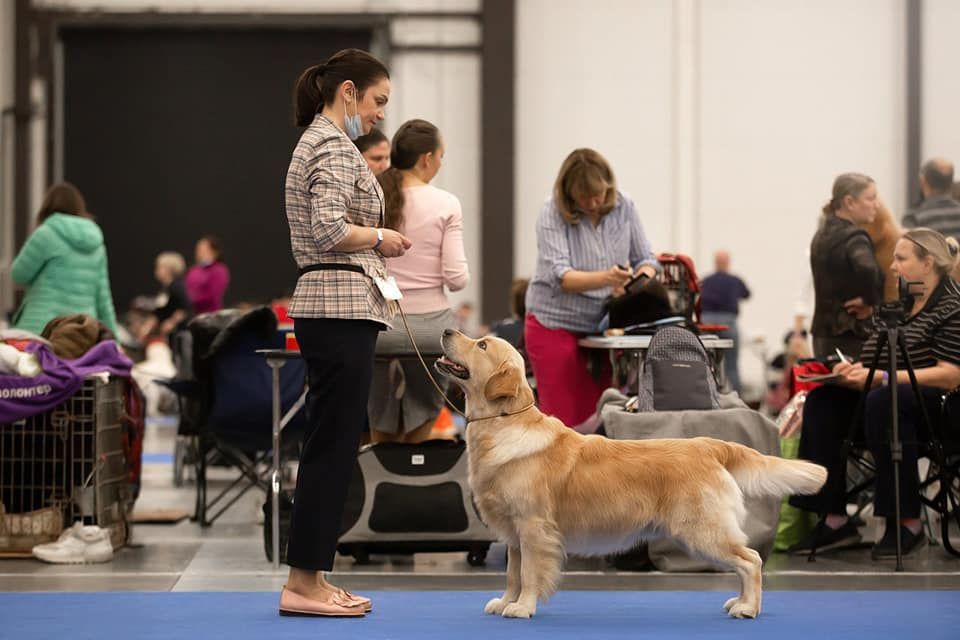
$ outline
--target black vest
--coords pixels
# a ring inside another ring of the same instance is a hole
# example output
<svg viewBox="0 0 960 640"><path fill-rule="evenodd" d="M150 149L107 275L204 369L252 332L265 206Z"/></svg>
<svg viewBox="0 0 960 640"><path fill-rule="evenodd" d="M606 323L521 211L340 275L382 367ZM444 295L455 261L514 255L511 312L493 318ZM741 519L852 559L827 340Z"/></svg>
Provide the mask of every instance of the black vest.
<svg viewBox="0 0 960 640"><path fill-rule="evenodd" d="M844 309L843 302L860 296L869 301L877 298L877 288L882 279L879 268L874 265L874 273L870 278L859 277L852 269L849 254L850 243L857 237L862 237L873 246L865 230L846 220L833 215L824 216L811 244L810 257L815 295L815 308L811 330L814 336L823 337L850 335L865 337L869 334L863 322L858 321Z"/></svg>

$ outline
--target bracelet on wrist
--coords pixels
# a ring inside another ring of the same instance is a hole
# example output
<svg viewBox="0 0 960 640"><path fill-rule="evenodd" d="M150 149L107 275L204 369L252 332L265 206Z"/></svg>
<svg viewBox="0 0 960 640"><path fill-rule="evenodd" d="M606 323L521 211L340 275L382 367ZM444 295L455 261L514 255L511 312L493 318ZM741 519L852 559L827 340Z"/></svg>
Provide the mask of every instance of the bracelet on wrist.
<svg viewBox="0 0 960 640"><path fill-rule="evenodd" d="M375 229L377 237L377 240L372 249L376 251L381 244L383 240L383 232L381 228Z"/></svg>

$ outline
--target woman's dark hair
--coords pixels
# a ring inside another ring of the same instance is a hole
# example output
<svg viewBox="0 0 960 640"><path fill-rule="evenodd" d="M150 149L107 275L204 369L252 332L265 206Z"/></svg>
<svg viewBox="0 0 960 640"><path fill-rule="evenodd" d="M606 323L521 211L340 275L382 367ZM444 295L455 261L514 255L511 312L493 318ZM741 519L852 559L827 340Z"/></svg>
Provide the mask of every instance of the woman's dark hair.
<svg viewBox="0 0 960 640"><path fill-rule="evenodd" d="M435 152L440 148L440 134L438 128L431 123L420 119L414 119L403 123L395 133L391 145L391 167L379 175L378 179L384 192L385 216L385 227L399 231L403 224L403 214L404 200L401 171L412 169L423 154Z"/></svg>
<svg viewBox="0 0 960 640"><path fill-rule="evenodd" d="M388 138L379 128L373 128L370 133L359 137L354 141L355 146L356 146L361 154L365 152L372 147L376 146L384 142L390 143Z"/></svg>
<svg viewBox="0 0 960 640"><path fill-rule="evenodd" d="M73 215L90 218L84 198L80 191L71 183L64 182L52 186L47 192L37 215L37 225L41 224L54 213Z"/></svg>
<svg viewBox="0 0 960 640"><path fill-rule="evenodd" d="M383 63L367 52L357 49L344 49L336 53L323 63L309 67L303 71L295 85L294 92L294 117L296 125L302 127L308 126L323 106L333 103L339 86L346 81L352 81L361 95L370 86L384 78L389 78L389 72Z"/></svg>
<svg viewBox="0 0 960 640"><path fill-rule="evenodd" d="M205 235L200 238L199 241L205 241L216 255L216 261L223 261L223 252L221 240L217 236L209 235Z"/></svg>

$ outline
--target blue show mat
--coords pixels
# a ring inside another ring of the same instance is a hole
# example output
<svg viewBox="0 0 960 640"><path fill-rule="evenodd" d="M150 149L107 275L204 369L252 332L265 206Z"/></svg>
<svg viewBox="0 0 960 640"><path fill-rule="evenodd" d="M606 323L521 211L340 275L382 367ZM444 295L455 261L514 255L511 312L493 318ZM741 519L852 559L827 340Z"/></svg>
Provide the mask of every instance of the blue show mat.
<svg viewBox="0 0 960 640"><path fill-rule="evenodd" d="M501 637L513 640L570 638L585 639L617 639L726 638L740 640L913 639L960 638L960 591L772 591L765 594L762 614L757 620L737 620L727 617L721 606L730 593L721 592L605 591L561 591L530 620L510 620L484 614L483 606L494 593L465 591L369 592L374 601L374 612L362 619L332 619L278 617L278 593L230 592L0 593L0 618L4 636L17 639L52 638L115 640L134 638L214 638L276 640L288 638L337 639L484 640Z"/></svg>

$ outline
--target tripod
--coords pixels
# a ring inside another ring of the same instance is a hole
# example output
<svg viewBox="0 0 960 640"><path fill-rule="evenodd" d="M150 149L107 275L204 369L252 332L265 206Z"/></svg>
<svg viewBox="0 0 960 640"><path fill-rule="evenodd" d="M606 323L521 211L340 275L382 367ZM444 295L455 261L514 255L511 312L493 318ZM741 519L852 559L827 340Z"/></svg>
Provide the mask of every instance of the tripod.
<svg viewBox="0 0 960 640"><path fill-rule="evenodd" d="M897 357L899 351L909 378L913 397L919 409L923 425L926 429L936 462L941 470L945 468L945 456L938 424L934 427L919 387L900 327L905 317L902 306L895 304L882 306L880 313L887 326L879 332L877 348L870 366L864 388L860 395L855 413L841 450L841 459L847 460L855 434L864 421L867 397L872 389L873 381L883 353L888 353L887 369L891 416L888 434L893 474L896 553L896 571L903 571L902 554L901 505L900 491L901 479L901 464L903 460L903 443L900 438L898 404ZM826 525L826 513L822 513L808 559L813 562L816 553L818 536Z"/></svg>

